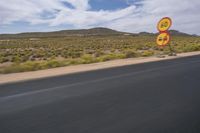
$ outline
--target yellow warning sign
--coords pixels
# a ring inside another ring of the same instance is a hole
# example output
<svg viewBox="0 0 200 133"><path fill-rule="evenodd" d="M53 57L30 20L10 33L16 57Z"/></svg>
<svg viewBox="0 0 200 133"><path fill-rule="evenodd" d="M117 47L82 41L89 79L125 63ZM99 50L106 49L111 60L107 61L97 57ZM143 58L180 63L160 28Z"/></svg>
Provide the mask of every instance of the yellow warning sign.
<svg viewBox="0 0 200 133"><path fill-rule="evenodd" d="M172 25L172 21L171 18L167 17L165 17L161 19L157 25L157 29L161 32L167 31L171 26Z"/></svg>
<svg viewBox="0 0 200 133"><path fill-rule="evenodd" d="M163 32L161 33L157 36L157 40L156 41L159 46L164 46L168 44L170 40L170 36L168 32Z"/></svg>

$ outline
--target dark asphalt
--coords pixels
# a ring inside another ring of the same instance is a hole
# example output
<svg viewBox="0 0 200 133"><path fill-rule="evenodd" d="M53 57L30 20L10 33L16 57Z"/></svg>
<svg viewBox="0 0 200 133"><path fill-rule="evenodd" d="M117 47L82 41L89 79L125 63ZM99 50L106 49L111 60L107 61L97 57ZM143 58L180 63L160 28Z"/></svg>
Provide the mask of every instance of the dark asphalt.
<svg viewBox="0 0 200 133"><path fill-rule="evenodd" d="M179 59L134 65L110 69L82 73L30 81L18 83L2 85L0 87L0 133L200 133L200 56L196 56Z"/></svg>

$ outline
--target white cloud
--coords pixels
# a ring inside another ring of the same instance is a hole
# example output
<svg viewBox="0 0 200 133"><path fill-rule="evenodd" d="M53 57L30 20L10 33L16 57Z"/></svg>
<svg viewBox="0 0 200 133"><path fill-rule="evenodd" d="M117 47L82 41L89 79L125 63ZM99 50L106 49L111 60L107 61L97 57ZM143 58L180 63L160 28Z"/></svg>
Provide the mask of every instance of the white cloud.
<svg viewBox="0 0 200 133"><path fill-rule="evenodd" d="M133 13L133 14L123 19L107 24L108 27L116 28L116 27L121 30L137 32L146 31L152 32L156 32L156 24L159 19L163 17L168 16L172 18L173 22L173 27L171 28L176 29L185 32L199 34L200 36L200 29L197 27L200 27L200 1L198 0L147 0L143 0L136 4L138 4L142 5L136 9L138 9L137 13Z"/></svg>
<svg viewBox="0 0 200 133"><path fill-rule="evenodd" d="M127 2L131 5L127 8L110 11L112 10L107 10L93 11L91 5L89 5L89 0L42 0L38 1L34 0L0 0L0 24L1 26L13 23L17 21L27 22L33 25L37 26L37 24L45 24L51 26L67 25L71 25L75 28L87 28L97 26L104 26L115 29L120 30L132 32L139 32L143 31L156 32L156 23L161 17L168 16L172 18L174 23L172 28L175 29L190 33L200 34L200 0L136 0L124 0L124 2ZM66 3L70 4L74 8L66 7Z"/></svg>
<svg viewBox="0 0 200 133"><path fill-rule="evenodd" d="M89 1L90 0L62 0L68 2L72 5L78 10L86 10L90 8Z"/></svg>

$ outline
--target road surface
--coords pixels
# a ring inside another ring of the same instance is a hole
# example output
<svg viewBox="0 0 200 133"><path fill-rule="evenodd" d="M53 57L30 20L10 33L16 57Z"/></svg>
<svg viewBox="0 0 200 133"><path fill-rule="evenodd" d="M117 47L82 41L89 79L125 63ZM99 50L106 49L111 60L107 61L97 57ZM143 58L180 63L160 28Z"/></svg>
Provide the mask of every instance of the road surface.
<svg viewBox="0 0 200 133"><path fill-rule="evenodd" d="M88 72L43 79L18 83L0 85L0 133L200 133L200 56L193 56L193 57L141 64L109 69Z"/></svg>

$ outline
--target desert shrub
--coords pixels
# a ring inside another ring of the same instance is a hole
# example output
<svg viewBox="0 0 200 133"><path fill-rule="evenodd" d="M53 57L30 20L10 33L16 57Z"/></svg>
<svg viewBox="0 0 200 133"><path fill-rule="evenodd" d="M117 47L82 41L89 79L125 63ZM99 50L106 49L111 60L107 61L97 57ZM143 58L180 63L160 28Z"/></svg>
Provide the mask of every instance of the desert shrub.
<svg viewBox="0 0 200 133"><path fill-rule="evenodd" d="M69 65L72 65L83 64L82 62L84 61L81 59L69 59L68 61Z"/></svg>
<svg viewBox="0 0 200 133"><path fill-rule="evenodd" d="M154 52L152 51L144 51L142 54L143 57L146 57L154 55Z"/></svg>
<svg viewBox="0 0 200 133"><path fill-rule="evenodd" d="M95 57L99 57L105 54L103 51L99 50L97 50L94 55Z"/></svg>
<svg viewBox="0 0 200 133"><path fill-rule="evenodd" d="M132 50L129 50L125 51L125 58L129 58L138 57L139 56L137 52Z"/></svg>
<svg viewBox="0 0 200 133"><path fill-rule="evenodd" d="M5 63L3 61L3 57L1 55L0 57L0 63Z"/></svg>
<svg viewBox="0 0 200 133"><path fill-rule="evenodd" d="M200 49L200 45L196 44L197 45L192 44L194 45L188 45L183 48L183 52L188 52L195 51L199 51Z"/></svg>
<svg viewBox="0 0 200 133"><path fill-rule="evenodd" d="M92 63L96 62L95 58L93 56L89 54L86 54L81 57L83 65L84 64Z"/></svg>
<svg viewBox="0 0 200 133"><path fill-rule="evenodd" d="M9 58L5 57L1 57L0 59L0 63L4 63L9 62Z"/></svg>
<svg viewBox="0 0 200 133"><path fill-rule="evenodd" d="M82 54L81 52L75 52L72 54L72 58L80 58Z"/></svg>
<svg viewBox="0 0 200 133"><path fill-rule="evenodd" d="M104 55L98 58L99 61L102 62L111 60L116 59L120 59L125 58L125 55L123 54L106 54L108 55Z"/></svg>
<svg viewBox="0 0 200 133"><path fill-rule="evenodd" d="M43 63L42 67L45 69L45 68L49 68L62 67L68 65L68 64L65 60L61 61L57 60L48 60L48 61Z"/></svg>
<svg viewBox="0 0 200 133"><path fill-rule="evenodd" d="M59 67L68 65L69 63L64 62L66 61L60 62L62 61L49 60L51 61L41 62L35 62L37 61L33 62L29 61L24 63L19 64L17 63L14 64L5 68L1 68L0 71L0 73L14 73L19 72L34 71L44 69Z"/></svg>
<svg viewBox="0 0 200 133"><path fill-rule="evenodd" d="M35 64L33 63L28 63L24 64L14 64L10 66L3 69L2 68L0 72L3 73L12 73L21 72L30 71L34 71L35 69Z"/></svg>
<svg viewBox="0 0 200 133"><path fill-rule="evenodd" d="M11 62L20 63L22 60L19 55L14 56L11 60Z"/></svg>

